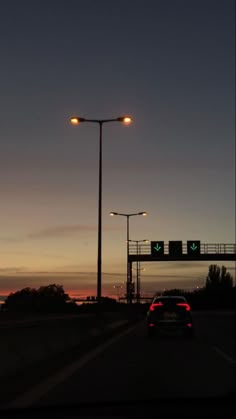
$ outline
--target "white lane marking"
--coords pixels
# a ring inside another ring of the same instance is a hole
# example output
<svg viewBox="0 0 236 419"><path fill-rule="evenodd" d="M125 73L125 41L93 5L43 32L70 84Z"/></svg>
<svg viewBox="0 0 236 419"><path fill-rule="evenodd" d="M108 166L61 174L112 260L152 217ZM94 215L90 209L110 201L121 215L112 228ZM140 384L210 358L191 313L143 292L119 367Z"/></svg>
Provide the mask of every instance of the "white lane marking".
<svg viewBox="0 0 236 419"><path fill-rule="evenodd" d="M215 346L213 346L213 350L219 354L223 359L232 364L235 364L236 362L236 360L235 360L227 354L217 347Z"/></svg>
<svg viewBox="0 0 236 419"><path fill-rule="evenodd" d="M90 361L107 348L116 342L124 336L128 334L137 327L137 322L136 324L122 332L121 334L112 338L108 341L91 351L86 355L63 368L62 370L55 374L18 397L14 400L7 404L4 408L6 409L27 407L33 404L40 399L46 394L50 392L54 387L60 384L66 380L71 376L77 371L83 367Z"/></svg>

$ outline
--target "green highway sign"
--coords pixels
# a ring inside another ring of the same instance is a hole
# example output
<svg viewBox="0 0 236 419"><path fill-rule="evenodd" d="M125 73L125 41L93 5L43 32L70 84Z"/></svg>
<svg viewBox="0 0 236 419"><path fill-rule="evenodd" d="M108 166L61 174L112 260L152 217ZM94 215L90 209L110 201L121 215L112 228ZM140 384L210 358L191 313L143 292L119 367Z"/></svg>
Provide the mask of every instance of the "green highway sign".
<svg viewBox="0 0 236 419"><path fill-rule="evenodd" d="M159 256L163 256L164 252L164 241L151 241L151 252L152 256L158 257Z"/></svg>
<svg viewBox="0 0 236 419"><path fill-rule="evenodd" d="M199 256L200 254L201 247L200 245L200 241L198 240L191 240L187 241L187 253L192 256L195 255L195 256Z"/></svg>

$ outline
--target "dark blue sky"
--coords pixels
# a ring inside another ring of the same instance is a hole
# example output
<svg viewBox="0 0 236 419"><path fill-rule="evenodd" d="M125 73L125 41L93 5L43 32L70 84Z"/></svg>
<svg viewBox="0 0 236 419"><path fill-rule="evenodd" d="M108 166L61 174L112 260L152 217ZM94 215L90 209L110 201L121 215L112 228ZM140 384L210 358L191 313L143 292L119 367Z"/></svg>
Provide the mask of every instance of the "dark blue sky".
<svg viewBox="0 0 236 419"><path fill-rule="evenodd" d="M0 29L1 76L0 81L0 188L2 200L1 243L3 250L3 268L56 270L69 265L79 271L96 271L96 245L98 166L98 131L96 126L85 125L70 127L67 119L74 114L90 118L111 118L126 114L131 114L135 122L129 128L116 123L104 127L103 195L104 253L104 268L107 272L116 264L115 272L125 271L125 227L122 219L110 219L107 214L112 210L123 212L148 210L150 216L144 220L133 220L133 239L200 239L206 242L235 242L235 205L234 184L235 162L234 106L235 86L235 19L234 0L174 0L118 1L95 0L39 1L1 1ZM42 241L42 234L52 228L52 238ZM39 256L42 248L47 250L48 259ZM31 240L39 234L41 241ZM74 225L75 235L70 236ZM87 227L88 236L84 235Z"/></svg>

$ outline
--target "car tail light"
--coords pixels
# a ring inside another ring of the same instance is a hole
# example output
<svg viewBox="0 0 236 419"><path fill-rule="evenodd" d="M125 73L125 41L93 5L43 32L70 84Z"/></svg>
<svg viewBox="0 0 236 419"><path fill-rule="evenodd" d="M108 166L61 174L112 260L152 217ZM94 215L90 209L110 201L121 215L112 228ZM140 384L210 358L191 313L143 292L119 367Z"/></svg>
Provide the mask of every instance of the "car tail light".
<svg viewBox="0 0 236 419"><path fill-rule="evenodd" d="M160 307L164 305L162 302L158 302L160 303L155 303L151 304L150 309L150 311L154 311L156 307Z"/></svg>
<svg viewBox="0 0 236 419"><path fill-rule="evenodd" d="M191 323L187 323L187 327L191 328L192 326L192 324Z"/></svg>
<svg viewBox="0 0 236 419"><path fill-rule="evenodd" d="M153 323L149 323L149 327L154 327L156 325Z"/></svg>
<svg viewBox="0 0 236 419"><path fill-rule="evenodd" d="M177 306L180 306L185 307L186 311L190 311L190 309L191 309L189 304L185 303L177 303Z"/></svg>

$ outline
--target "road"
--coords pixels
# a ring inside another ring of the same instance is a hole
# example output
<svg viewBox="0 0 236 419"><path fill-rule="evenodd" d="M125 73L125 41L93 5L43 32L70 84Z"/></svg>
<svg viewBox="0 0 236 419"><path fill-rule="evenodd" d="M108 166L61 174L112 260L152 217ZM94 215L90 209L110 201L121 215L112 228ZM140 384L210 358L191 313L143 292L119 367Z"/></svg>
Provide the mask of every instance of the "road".
<svg viewBox="0 0 236 419"><path fill-rule="evenodd" d="M235 389L236 380L235 371L236 364L235 335L236 314L230 313L194 313L194 320L196 331L196 335L193 340L188 340L179 336L165 336L151 340L147 338L146 327L144 320L107 341L60 370L13 401L8 406L18 406L73 405L81 402L100 401L134 400L167 397L208 397L225 395Z"/></svg>

